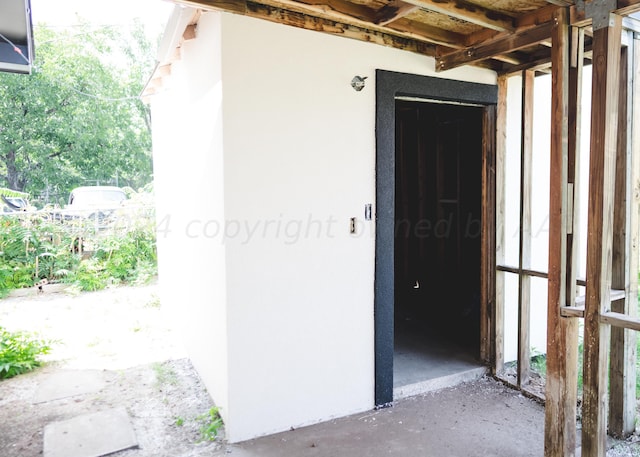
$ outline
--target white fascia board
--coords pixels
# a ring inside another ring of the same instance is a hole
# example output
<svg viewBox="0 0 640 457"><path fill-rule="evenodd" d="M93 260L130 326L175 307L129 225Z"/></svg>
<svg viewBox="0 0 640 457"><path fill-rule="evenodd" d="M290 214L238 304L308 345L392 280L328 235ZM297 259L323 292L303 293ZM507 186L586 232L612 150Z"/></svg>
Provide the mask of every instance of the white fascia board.
<svg viewBox="0 0 640 457"><path fill-rule="evenodd" d="M175 50L180 44L183 35L187 27L191 22L197 11L195 8L180 5L176 5L168 21L158 49L157 60L159 65L163 65L169 61Z"/></svg>

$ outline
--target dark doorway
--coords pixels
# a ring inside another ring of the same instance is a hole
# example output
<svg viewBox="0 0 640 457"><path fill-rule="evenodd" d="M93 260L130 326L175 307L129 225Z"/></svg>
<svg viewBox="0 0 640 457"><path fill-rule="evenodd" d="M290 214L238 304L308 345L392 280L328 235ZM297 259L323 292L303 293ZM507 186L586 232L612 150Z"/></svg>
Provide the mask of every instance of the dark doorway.
<svg viewBox="0 0 640 457"><path fill-rule="evenodd" d="M415 271L425 276L430 270L443 277L440 271L460 264L458 279L463 275L466 262L464 240L452 247L449 240L441 240L433 252L444 250L438 263L424 253L421 258L429 257L429 265L425 264L424 269L408 269L406 275L400 271L396 261L396 211L396 173L402 174L402 165L396 163L396 109L402 109L405 101L430 100L425 106L444 103L442 110L464 110L463 117L477 118L475 113L481 113L481 133L473 136L481 142L481 150L477 159L482 161L481 166L469 165L479 174L471 179L475 182L482 181L480 186L463 184L462 192L474 193L482 203L481 236L476 241L481 247L481 254L475 253L479 260L475 268L481 269L482 283L479 300L481 323L473 326L472 332L477 333L480 326L480 351L484 363L488 362L490 340L491 275L495 268L495 254L492 243L495 233L491 208L495 207L494 183L495 108L497 101L497 86L475 83L377 70L376 75L376 214L375 313L375 404L379 407L389 405L394 399L394 367L399 359L395 351L396 315L396 299L406 295L411 298L411 292L425 293L428 282L435 282L432 277L419 284L420 288L412 289L416 284ZM443 330L440 334L473 336L448 319L457 312L473 312L473 303L444 306L437 305L440 300L452 301L443 285L434 292L439 298L432 299L422 312L438 330L450 325L456 328L455 332ZM432 145L439 142L443 148L451 135L444 135L436 142L433 135L453 126L445 123L436 133L431 122L422 122L427 124L425 133L417 134L412 141ZM404 304L400 303L397 308L398 314L407 313L420 317L418 299L408 299ZM405 250L411 250L413 257L407 255L404 263L416 265L421 255L416 258L415 249L420 249L420 240L413 240ZM405 168L413 175L420 173L416 164L420 154L414 153L413 168L408 164ZM460 164L455 169L466 179L467 162L458 159ZM465 282L460 281L448 291L458 294ZM458 137L466 141L468 133L465 126ZM424 180L424 190L434 186L433 181ZM444 253L456 252L455 263ZM466 228L466 220L460 219L462 233ZM441 203L442 214L446 216L447 206ZM476 276L471 284L476 287L480 279ZM418 127L419 115L415 114L414 124ZM430 211L437 212L437 206L432 203ZM425 202L422 212L429 210L429 205ZM444 169L455 168L444 162ZM425 251L430 242L423 240ZM460 214L470 211L460 208ZM430 156L424 155L421 160L427 160ZM458 251L462 256L458 263ZM430 335L425 330L421 335ZM425 222L420 230L426 229ZM403 278L396 281L396 275ZM408 280L409 290L405 287Z"/></svg>
<svg viewBox="0 0 640 457"><path fill-rule="evenodd" d="M481 213L483 133L483 107L455 104L433 103L400 99L396 101L395 249L394 366L394 388L468 371L478 367L480 335Z"/></svg>

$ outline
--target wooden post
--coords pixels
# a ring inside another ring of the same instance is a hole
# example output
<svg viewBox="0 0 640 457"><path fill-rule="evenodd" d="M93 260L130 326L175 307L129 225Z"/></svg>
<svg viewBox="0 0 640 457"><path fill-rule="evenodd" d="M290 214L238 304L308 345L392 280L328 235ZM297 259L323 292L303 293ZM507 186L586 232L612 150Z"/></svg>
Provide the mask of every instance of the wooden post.
<svg viewBox="0 0 640 457"><path fill-rule="evenodd" d="M500 265L504 263L505 257L505 235L504 230L505 208L506 141L507 107L507 90L508 78L504 76L498 76L498 101L496 117L496 162L495 169L496 191L495 229L496 235L495 242L496 264ZM493 339L492 370L494 375L501 374L504 369L504 310L505 304L504 289L505 273L497 270L495 274L495 302L493 311L492 328Z"/></svg>
<svg viewBox="0 0 640 457"><path fill-rule="evenodd" d="M608 22L599 29L594 26L593 43L593 65L591 135L589 175L589 188L586 289L584 335L584 365L582 449L582 457L603 457L605 453L607 423L606 419L607 368L610 327L600 322L600 315L610 309L610 303L614 189L618 115L621 32L622 17L611 14Z"/></svg>
<svg viewBox="0 0 640 457"><path fill-rule="evenodd" d="M522 100L521 129L522 133L521 152L520 194L521 198L520 213L519 264L520 269L531 269L531 212L532 190L532 152L534 87L535 71L525 70L522 75ZM529 275L519 274L518 320L518 372L517 383L520 388L528 383L530 374L530 328L531 308L530 303L531 279Z"/></svg>
<svg viewBox="0 0 640 457"><path fill-rule="evenodd" d="M629 48L622 48L621 62L618 130L618 142L616 163L613 243L612 266L612 289L625 290L625 298L612 302L612 311L633 316L637 316L637 274L638 270L637 249L637 221L638 207L633 184L638 175L633 171L637 169L638 159L633 157L631 132L633 93L629 88L634 77L633 68L634 45L632 32L626 32L629 37ZM636 333L614 326L611 330L611 344L609 414L608 430L611 435L623 438L633 433L635 429L636 405L635 385L636 375Z"/></svg>
<svg viewBox="0 0 640 457"><path fill-rule="evenodd" d="M568 457L575 456L576 438L577 369L575 364L577 356L577 320L563 318L560 314L560 307L565 305L566 291L566 269L567 201L568 152L569 74L569 37L568 12L564 7L554 11L554 26L552 32L552 103L551 126L550 181L548 297L547 368L545 415L545 457Z"/></svg>
<svg viewBox="0 0 640 457"><path fill-rule="evenodd" d="M616 160L612 254L612 288L627 291L630 274L628 261L629 253L628 237L630 233L628 224L630 204L630 194L629 181L627 173L630 168L631 158L629 153L627 103L627 98L630 93L628 89L628 60L631 54L623 47L621 57L618 116L618 140ZM609 434L622 438L631 434L635 429L635 356L629 365L629 346L628 337L633 333L620 327L612 327L611 332L611 355L609 379L610 385L608 426ZM628 314L629 309L629 296L611 302L611 311ZM633 370L634 378L628 377L629 370Z"/></svg>
<svg viewBox="0 0 640 457"><path fill-rule="evenodd" d="M491 316L495 316L496 290L496 150L495 134L496 130L496 107L491 105L484 108L483 119L483 164L482 187L483 191L482 210L482 232L481 257L482 261L481 280L481 318L480 333L481 337L480 352L481 359L489 362L492 358L492 344L494 333L492 329L492 320Z"/></svg>
<svg viewBox="0 0 640 457"><path fill-rule="evenodd" d="M571 62L569 72L569 104L568 127L568 168L567 172L569 208L567 232L567 251L565 295L566 297L565 306L574 306L576 297L576 285L579 256L578 242L579 238L580 180L580 154L582 89L582 85L584 54L584 28L573 27L571 33Z"/></svg>
<svg viewBox="0 0 640 457"><path fill-rule="evenodd" d="M629 33L632 49L629 55L633 56L629 66L629 86L631 90L628 107L631 111L631 123L629 129L631 159L629 166L628 180L629 198L630 199L628 224L629 228L628 245L628 268L629 276L626 293L628 310L628 316L638 317L638 271L640 271L640 128L640 40L635 38L635 34ZM628 382L632 384L636 378L637 342L638 334L634 332L627 332L627 372ZM635 396L635 385L628 391ZM634 404L635 400L629 403Z"/></svg>

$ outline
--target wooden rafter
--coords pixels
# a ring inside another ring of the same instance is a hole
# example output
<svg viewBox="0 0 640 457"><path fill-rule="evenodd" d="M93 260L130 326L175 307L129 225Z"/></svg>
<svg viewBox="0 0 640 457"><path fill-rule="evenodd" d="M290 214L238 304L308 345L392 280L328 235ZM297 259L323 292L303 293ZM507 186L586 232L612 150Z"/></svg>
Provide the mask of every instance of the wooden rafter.
<svg viewBox="0 0 640 457"><path fill-rule="evenodd" d="M430 41L438 45L443 45L449 48L459 48L459 42L464 38L459 34L455 33L415 21L404 18L392 22L388 26L392 29L400 32L409 33L424 37Z"/></svg>
<svg viewBox="0 0 640 457"><path fill-rule="evenodd" d="M463 65L470 64L508 52L521 49L532 46L547 39L550 35L553 26L552 22L536 27L524 30L514 34L505 35L478 46L474 46L442 55L437 58L437 63L436 68L440 71L452 69Z"/></svg>
<svg viewBox="0 0 640 457"><path fill-rule="evenodd" d="M301 4L312 5L327 11L332 11L358 19L370 23L374 23L376 19L376 11L366 6L357 3L353 3L345 0L298 0Z"/></svg>
<svg viewBox="0 0 640 457"><path fill-rule="evenodd" d="M443 14L451 17L498 31L511 31L515 28L514 23L512 18L498 12L486 9L479 6L458 0L454 1L450 0L446 1L438 0L404 0L405 2L427 10Z"/></svg>

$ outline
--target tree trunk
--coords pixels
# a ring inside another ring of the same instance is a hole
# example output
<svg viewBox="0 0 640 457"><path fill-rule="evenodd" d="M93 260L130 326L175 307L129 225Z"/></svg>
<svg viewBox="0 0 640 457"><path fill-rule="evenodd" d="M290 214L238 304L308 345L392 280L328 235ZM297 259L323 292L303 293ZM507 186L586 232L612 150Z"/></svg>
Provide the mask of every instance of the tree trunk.
<svg viewBox="0 0 640 457"><path fill-rule="evenodd" d="M20 172L16 166L16 154L15 150L10 150L5 156L5 161L7 172L6 178L7 182L7 187L13 190L19 191L23 191L26 183Z"/></svg>

